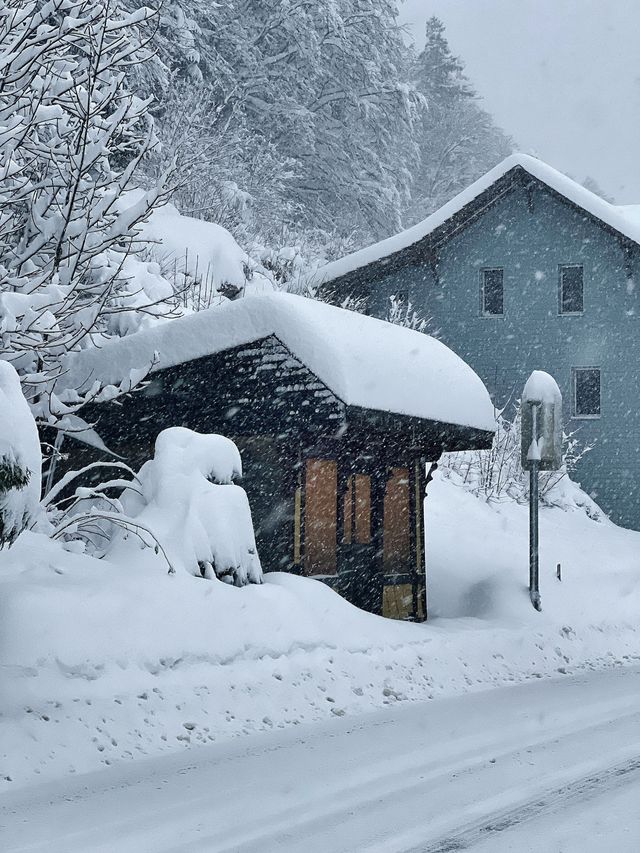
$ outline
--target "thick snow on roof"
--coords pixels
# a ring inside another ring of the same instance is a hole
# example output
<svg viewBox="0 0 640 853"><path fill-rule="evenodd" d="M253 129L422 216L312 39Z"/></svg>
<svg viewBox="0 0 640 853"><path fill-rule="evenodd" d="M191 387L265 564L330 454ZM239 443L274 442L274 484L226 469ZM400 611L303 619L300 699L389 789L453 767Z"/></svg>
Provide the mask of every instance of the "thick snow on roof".
<svg viewBox="0 0 640 853"><path fill-rule="evenodd" d="M635 225L640 232L640 205L636 204L630 204L628 205L616 205L615 208L630 224Z"/></svg>
<svg viewBox="0 0 640 853"><path fill-rule="evenodd" d="M494 409L486 388L472 369L441 342L421 333L307 298L290 294L273 293L248 297L177 319L76 355L70 363L65 382L69 388L87 389L97 378L103 383L119 384L130 372L150 365L158 352L158 360L152 369L158 370L274 335L346 404L492 431L495 427Z"/></svg>
<svg viewBox="0 0 640 853"><path fill-rule="evenodd" d="M484 175L423 221L400 233L335 261L321 268L314 277L314 284L320 284L336 279L379 260L390 256L414 244L427 236L480 195L511 170L518 166L572 202L635 242L640 243L640 219L639 206L634 205L618 206L609 203L576 182L535 157L514 153Z"/></svg>

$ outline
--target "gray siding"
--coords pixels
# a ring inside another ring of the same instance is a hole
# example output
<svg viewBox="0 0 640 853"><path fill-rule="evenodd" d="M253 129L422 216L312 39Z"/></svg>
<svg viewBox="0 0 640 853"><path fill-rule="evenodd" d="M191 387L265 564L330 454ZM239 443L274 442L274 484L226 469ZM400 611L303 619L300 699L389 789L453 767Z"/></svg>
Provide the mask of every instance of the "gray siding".
<svg viewBox="0 0 640 853"><path fill-rule="evenodd" d="M391 293L407 289L412 302L432 316L432 329L480 374L498 405L519 394L532 369L543 369L554 375L564 394L566 429L580 429L580 439L597 443L581 464L576 477L616 522L640 529L640 436L638 292L634 282L640 283L640 260L635 246L627 255L618 237L537 185L528 196L524 187L515 188L438 251L435 275L428 258L372 284L370 313L381 315ZM590 420L572 418L572 367L600 367L602 384L601 418ZM584 264L584 313L578 317L558 314L559 265ZM488 317L480 315L480 271L488 266L504 268L504 317Z"/></svg>

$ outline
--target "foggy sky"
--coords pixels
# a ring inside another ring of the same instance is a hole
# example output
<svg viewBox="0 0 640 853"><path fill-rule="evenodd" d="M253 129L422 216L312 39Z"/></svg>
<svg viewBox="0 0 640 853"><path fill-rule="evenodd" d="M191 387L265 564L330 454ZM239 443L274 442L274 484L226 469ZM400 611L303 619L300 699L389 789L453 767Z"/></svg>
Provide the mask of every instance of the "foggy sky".
<svg viewBox="0 0 640 853"><path fill-rule="evenodd" d="M499 125L515 138L517 149L541 157L552 165L580 180L588 175L595 179L604 191L620 203L640 203L639 137L640 133L640 0L405 0L399 3L401 20L410 25L410 31L418 45L424 42L424 21L434 13L445 23L451 48L465 60L467 73Z"/></svg>

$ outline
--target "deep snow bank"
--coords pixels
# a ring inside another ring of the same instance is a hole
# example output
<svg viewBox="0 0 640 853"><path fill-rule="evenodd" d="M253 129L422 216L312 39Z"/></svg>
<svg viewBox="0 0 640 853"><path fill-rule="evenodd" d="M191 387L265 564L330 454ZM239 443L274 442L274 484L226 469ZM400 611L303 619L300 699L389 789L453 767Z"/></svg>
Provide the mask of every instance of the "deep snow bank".
<svg viewBox="0 0 640 853"><path fill-rule="evenodd" d="M543 613L535 613L527 597L527 508L512 504L489 506L450 481L435 479L427 499L430 608L438 617L424 625L395 623L356 610L320 583L284 575L267 575L265 584L240 589L179 573L170 577L149 550L115 564L69 553L40 535L24 534L10 551L0 552L0 737L4 783L10 787L135 757L259 730L363 711L404 700L421 701L443 695L575 670L640 660L640 565L640 534L589 519L582 510L542 509L541 514L541 584ZM563 564L563 582L554 579L556 562Z"/></svg>
<svg viewBox="0 0 640 853"><path fill-rule="evenodd" d="M29 522L36 518L39 513L38 505L41 487L41 462L39 436L35 422L28 404L22 393L20 380L14 367L6 361L0 360L0 547L6 542L11 542Z"/></svg>

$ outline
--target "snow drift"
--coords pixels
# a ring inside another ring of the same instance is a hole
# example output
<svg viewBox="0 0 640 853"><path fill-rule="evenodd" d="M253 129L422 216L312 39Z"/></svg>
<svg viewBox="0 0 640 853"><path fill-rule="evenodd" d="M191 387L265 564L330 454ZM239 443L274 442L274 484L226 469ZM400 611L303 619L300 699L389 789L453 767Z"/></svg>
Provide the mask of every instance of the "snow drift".
<svg viewBox="0 0 640 853"><path fill-rule="evenodd" d="M38 431L28 404L22 393L20 381L15 369L7 362L0 359L0 545L5 541L11 542L38 512L41 484L41 458Z"/></svg>
<svg viewBox="0 0 640 853"><path fill-rule="evenodd" d="M34 533L23 533L11 550L0 553L0 694L3 698L0 731L4 784L10 787L196 744L303 722L357 713L403 701L418 701L506 683L640 660L640 534L590 519L574 500L562 508L541 507L541 570L542 614L531 609L527 593L527 511L516 503L491 504L465 491L454 479L436 475L427 500L427 550L431 621L421 625L397 622L358 611L318 581L280 574L266 574L264 583L239 588L179 572L170 576L151 548L100 561L64 550L59 544ZM563 564L563 582L555 580L556 562Z"/></svg>

